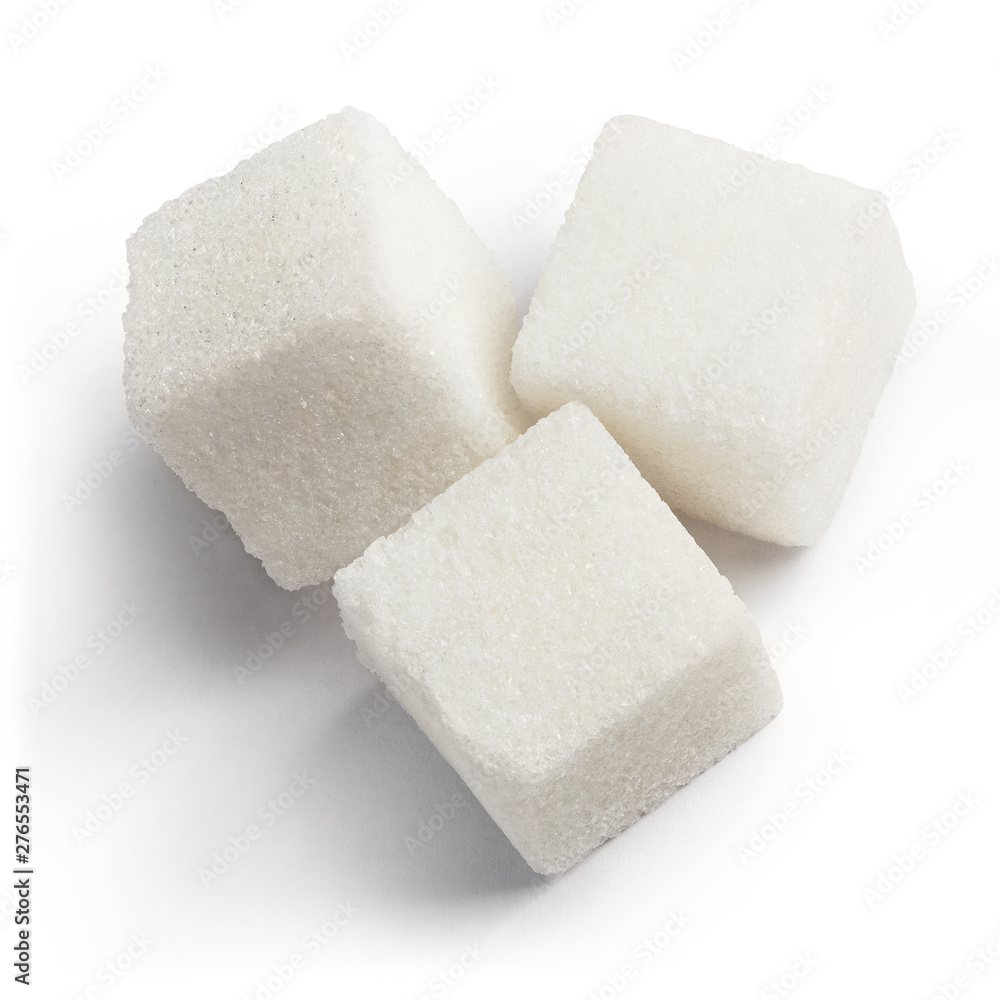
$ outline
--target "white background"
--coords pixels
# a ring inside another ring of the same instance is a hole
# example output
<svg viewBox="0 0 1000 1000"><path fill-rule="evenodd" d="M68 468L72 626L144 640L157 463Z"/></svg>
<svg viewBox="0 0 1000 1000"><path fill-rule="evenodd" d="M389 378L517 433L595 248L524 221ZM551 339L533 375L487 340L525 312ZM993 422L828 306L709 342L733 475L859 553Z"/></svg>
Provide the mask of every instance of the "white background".
<svg viewBox="0 0 1000 1000"><path fill-rule="evenodd" d="M366 2L161 0L71 0L24 45L10 38L39 7L5 0L0 17L0 193L4 514L0 543L5 693L0 816L11 831L14 764L33 766L33 995L13 988L9 876L0 882L3 996L267 998L267 979L299 953L304 966L274 994L284 997L613 997L840 997L998 996L1000 963L975 969L966 959L991 941L1000 955L999 625L990 620L991 589L998 588L998 281L982 283L971 300L956 292L1000 246L997 177L998 10L986 0L929 0L887 32L892 0L730 2L730 20L682 72L674 57L723 4L590 0L553 25L544 2L408 1L365 49L348 60L343 48L376 5ZM814 550L783 550L692 522L689 527L757 617L785 689L785 711L763 733L555 882L535 877L465 789L466 805L419 850L406 846L442 802L465 786L355 659L331 599L304 620L302 597L277 588L226 527L213 538L210 512L128 428L120 382L123 294L113 292L127 237L160 203L239 159L247 141L308 124L350 103L376 115L410 148L441 126L446 129L427 167L510 273L523 311L576 181L581 153L612 113L639 113L752 148L772 137L781 157L882 190L898 181L892 209L917 286L917 322L943 308L945 320L890 380L836 521ZM254 821L264 832L222 877L205 887L197 873ZM958 654L906 705L897 686L950 641ZM53 165L105 116L114 127L81 163L58 178ZM287 621L282 649L241 685L233 669ZM81 652L90 665L39 712L28 703ZM304 770L311 785L266 829L257 814ZM520 231L513 218L564 170L572 181ZM313 956L302 942L345 904L358 912ZM444 118L483 76L497 86L456 129ZM118 451L123 459L82 504L67 504L75 484ZM126 780L135 792L91 835L79 837L88 817ZM637 953L674 911L689 922L650 962ZM18 370L72 321L77 334L28 380ZM94 637L126 602L144 609L107 650ZM867 568L857 558L907 511L913 523ZM924 853L878 900L866 892L917 844ZM803 787L837 751L851 760L810 802ZM140 84L151 67L167 76L123 117L117 95ZM740 853L790 803L795 814L755 857ZM144 783L136 776L171 731L184 741ZM13 867L12 832L2 833L0 871ZM961 622L981 609L985 624L965 642ZM977 805L959 821L948 811L964 792ZM111 302L87 319L89 297ZM464 953L472 967L449 974Z"/></svg>

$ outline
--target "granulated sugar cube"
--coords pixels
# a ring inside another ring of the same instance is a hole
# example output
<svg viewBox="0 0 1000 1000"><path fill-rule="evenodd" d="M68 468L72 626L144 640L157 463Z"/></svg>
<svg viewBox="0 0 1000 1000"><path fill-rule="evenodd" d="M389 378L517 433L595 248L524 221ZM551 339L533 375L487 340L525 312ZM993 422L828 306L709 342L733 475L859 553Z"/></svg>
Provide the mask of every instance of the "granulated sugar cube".
<svg viewBox="0 0 1000 1000"><path fill-rule="evenodd" d="M395 534L376 540L358 560L337 573L333 584L346 632L356 641L361 662L377 673L472 790L531 867L542 874L560 874L769 723L781 708L781 694L755 624L734 591L587 407L570 402L420 509Z"/></svg>
<svg viewBox="0 0 1000 1000"><path fill-rule="evenodd" d="M129 302L125 318L125 387L131 420L191 489L226 517L278 584L293 589L329 579L378 537L399 527L410 514L523 431L528 422L509 384L510 353L518 324L512 285L454 205L376 119L349 107L256 153L227 174L198 185L147 218L128 242Z"/></svg>
<svg viewBox="0 0 1000 1000"><path fill-rule="evenodd" d="M825 530L837 509L915 307L913 284L882 195L786 162L768 160L723 142L635 116L615 117L605 126L548 258L513 352L512 382L527 407L542 415L573 399L589 405L671 507L751 536L787 545L812 545Z"/></svg>

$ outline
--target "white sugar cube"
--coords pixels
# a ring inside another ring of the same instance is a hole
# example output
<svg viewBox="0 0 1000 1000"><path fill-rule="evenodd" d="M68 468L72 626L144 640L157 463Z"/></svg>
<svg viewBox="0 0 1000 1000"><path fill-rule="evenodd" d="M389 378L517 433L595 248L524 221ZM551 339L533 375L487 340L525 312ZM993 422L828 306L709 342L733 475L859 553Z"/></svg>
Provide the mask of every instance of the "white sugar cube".
<svg viewBox="0 0 1000 1000"><path fill-rule="evenodd" d="M361 661L378 674L469 786L528 863L544 875L562 872L736 747L776 716L782 703L778 684L751 616L729 585L587 407L572 402L546 418L428 504L392 536L376 540L362 557L336 574L334 588L347 634L356 641Z"/></svg>
<svg viewBox="0 0 1000 1000"><path fill-rule="evenodd" d="M128 242L129 302L125 318L125 384L130 416L142 433L201 498L222 511L278 584L293 589L329 579L380 535L394 530L414 511L516 436L528 422L509 384L510 352L518 324L513 288L494 258L465 222L457 208L376 119L349 107L260 151L224 176L201 183L147 218Z"/></svg>
<svg viewBox="0 0 1000 1000"><path fill-rule="evenodd" d="M813 544L827 527L839 503L862 446L864 435L914 311L915 292L882 195L793 164L765 159L717 140L638 117L624 116L607 123L548 258L513 353L512 382L529 409L546 414L571 399L585 402L619 441L645 477L672 507L734 530L786 545Z"/></svg>

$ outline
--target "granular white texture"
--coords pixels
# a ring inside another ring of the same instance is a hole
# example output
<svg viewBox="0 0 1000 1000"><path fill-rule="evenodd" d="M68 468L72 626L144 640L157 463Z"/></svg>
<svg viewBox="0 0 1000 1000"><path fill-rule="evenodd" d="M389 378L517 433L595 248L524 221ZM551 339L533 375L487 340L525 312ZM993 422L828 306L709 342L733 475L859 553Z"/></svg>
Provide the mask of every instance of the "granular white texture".
<svg viewBox="0 0 1000 1000"><path fill-rule="evenodd" d="M393 535L376 540L362 557L336 574L334 586L346 632L356 641L361 662L377 673L472 790L531 867L544 874L559 874L714 763L776 716L781 706L781 693L753 620L733 590L587 407L573 402L546 418L419 511Z"/></svg>
<svg viewBox="0 0 1000 1000"><path fill-rule="evenodd" d="M411 513L523 431L528 421L509 384L510 353L518 323L513 288L496 261L445 195L375 118L349 107L260 151L227 174L198 185L147 218L128 242L129 302L125 317L125 386L130 419L195 493L222 512L279 585L292 589L329 579L380 535L395 530Z"/></svg>
<svg viewBox="0 0 1000 1000"><path fill-rule="evenodd" d="M812 545L826 529L842 497L915 307L913 284L882 194L792 164L763 158L720 141L639 117L622 116L607 123L541 274L540 281L513 351L512 383L527 407L542 415L573 399L587 403L672 508L759 538L787 545Z"/></svg>

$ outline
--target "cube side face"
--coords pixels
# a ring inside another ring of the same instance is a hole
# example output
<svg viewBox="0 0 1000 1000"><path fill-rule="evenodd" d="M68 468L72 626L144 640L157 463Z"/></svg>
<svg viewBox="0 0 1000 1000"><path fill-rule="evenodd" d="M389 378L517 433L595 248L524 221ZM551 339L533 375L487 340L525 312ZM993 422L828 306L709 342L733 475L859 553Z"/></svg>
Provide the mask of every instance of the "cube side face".
<svg viewBox="0 0 1000 1000"><path fill-rule="evenodd" d="M634 713L601 738L590 741L559 773L536 785L501 790L493 809L488 803L492 788L478 793L502 829L536 872L558 876L722 759L774 719L783 705L780 688L753 621L745 614L728 622L729 629L701 661L671 678Z"/></svg>
<svg viewBox="0 0 1000 1000"><path fill-rule="evenodd" d="M685 767L659 761L651 778L633 745L648 746L649 704L679 704L735 632L747 628L761 653L755 626L730 587L596 419L581 404L570 404L550 416L422 509L395 535L376 541L359 560L337 574L334 585L346 631L358 644L361 660L378 673L531 864L543 872L582 854L629 823L676 786ZM634 769L628 790L599 766L608 746ZM573 789L589 785L599 817L582 814ZM761 672L748 659L729 658L734 671Z"/></svg>
<svg viewBox="0 0 1000 1000"><path fill-rule="evenodd" d="M200 185L147 219L129 242L130 300L126 317L125 392L132 422L201 498L225 512L246 545L278 583L292 589L329 579L379 535L393 531L415 510L515 437L528 421L508 384L509 350L516 331L516 309L511 284L451 203L421 169L406 189L387 199L385 173L405 155L393 137L373 118L350 108L288 137L239 165L232 173ZM463 339L473 345L460 351L450 348ZM424 295L424 316L412 305ZM420 262L406 273L407 258Z"/></svg>
<svg viewBox="0 0 1000 1000"><path fill-rule="evenodd" d="M178 400L163 419L154 443L167 462L208 505L224 511L250 553L260 558L270 576L288 590L322 582L363 552L374 538L397 529L411 514L517 434L498 414L491 425L480 421L454 398L443 379L394 336L398 331L341 321L337 327L300 332L294 344L263 351L260 358Z"/></svg>
<svg viewBox="0 0 1000 1000"><path fill-rule="evenodd" d="M371 199L375 224L369 233L379 284L391 290L393 317L417 341L448 360L443 371L456 398L485 425L498 414L520 433L531 423L509 380L511 353L520 323L513 286L495 257L464 220L457 205L441 191L431 177L398 148L398 162L371 182ZM492 454L511 439L499 440Z"/></svg>
<svg viewBox="0 0 1000 1000"><path fill-rule="evenodd" d="M913 289L894 227L878 194L788 163L763 161L733 146L644 119L624 118L608 122L548 259L513 353L511 380L529 409L543 414L572 398L586 402L625 448L645 476L670 505L724 526L784 544L810 544L822 533L836 509L914 308Z"/></svg>

